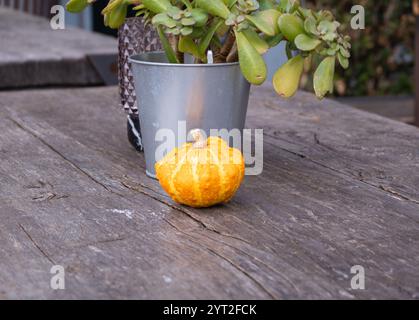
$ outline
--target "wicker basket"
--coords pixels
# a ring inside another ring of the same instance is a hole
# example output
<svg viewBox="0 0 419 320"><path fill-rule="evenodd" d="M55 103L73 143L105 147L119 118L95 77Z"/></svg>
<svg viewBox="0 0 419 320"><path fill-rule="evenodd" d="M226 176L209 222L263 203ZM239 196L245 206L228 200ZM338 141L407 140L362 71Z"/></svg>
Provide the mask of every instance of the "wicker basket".
<svg viewBox="0 0 419 320"><path fill-rule="evenodd" d="M135 92L133 75L131 71L131 67L128 58L133 55L138 53L163 50L158 37L158 35L151 24L145 25L141 17L127 19L124 25L121 26L118 32L119 54L118 62L119 72L119 83L121 106L128 114L128 138L131 144L139 151L143 150L141 139L141 133L139 125L139 117L137 101Z"/></svg>

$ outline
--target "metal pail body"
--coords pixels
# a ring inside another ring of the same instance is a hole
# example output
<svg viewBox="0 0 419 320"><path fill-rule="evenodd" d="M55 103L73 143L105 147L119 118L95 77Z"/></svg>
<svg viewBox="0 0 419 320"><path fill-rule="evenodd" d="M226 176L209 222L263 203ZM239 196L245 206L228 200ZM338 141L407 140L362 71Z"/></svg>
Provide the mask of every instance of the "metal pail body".
<svg viewBox="0 0 419 320"><path fill-rule="evenodd" d="M203 129L209 137L211 129L243 130L245 122L249 98L250 84L244 79L238 63L212 64L169 64L164 53L160 52L152 52L132 56L130 60L134 76L139 112L141 131L144 148L147 175L155 178L155 171L154 166L161 156L157 155L156 151L162 143L161 138L161 130L172 131L175 137L172 148L177 147L186 142L185 132L178 132L182 125L186 123L186 133L195 128Z"/></svg>

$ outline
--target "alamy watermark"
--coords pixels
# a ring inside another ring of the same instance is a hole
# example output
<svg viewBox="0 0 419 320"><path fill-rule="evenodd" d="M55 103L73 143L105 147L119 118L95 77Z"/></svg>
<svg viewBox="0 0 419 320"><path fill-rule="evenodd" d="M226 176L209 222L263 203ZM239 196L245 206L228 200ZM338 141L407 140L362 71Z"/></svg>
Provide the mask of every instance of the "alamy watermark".
<svg viewBox="0 0 419 320"><path fill-rule="evenodd" d="M54 5L53 7L52 5L50 12L52 16L50 20L50 25L53 30L64 30L65 28L65 10L64 6L60 5Z"/></svg>
<svg viewBox="0 0 419 320"><path fill-rule="evenodd" d="M55 5L51 7L50 12L52 16L50 22L51 29L56 30L64 30L66 26L65 23L65 10L64 6L60 5ZM361 5L353 5L350 12L353 16L350 23L351 28L355 30L361 30L365 29L365 8Z"/></svg>
<svg viewBox="0 0 419 320"><path fill-rule="evenodd" d="M354 15L351 20L351 28L355 30L365 29L365 8L361 5L354 5L351 9L351 14L353 14Z"/></svg>
<svg viewBox="0 0 419 320"><path fill-rule="evenodd" d="M246 166L245 175L260 175L263 170L263 129L245 129L242 131L238 129L226 130L228 129L209 129L209 137L220 137L232 147L242 151L245 161ZM155 140L158 145L155 151L155 159L159 160L171 152L176 147L181 147L186 141L193 142L193 137L187 131L186 121L178 121L177 134L173 129L164 128L158 129L155 135ZM227 154L223 153L221 158L215 157L204 157L200 158L200 163L210 163L215 162L223 164L231 163L236 164L241 164L241 159L237 153ZM183 154L179 153L167 160L178 161L191 155L188 153ZM219 144L214 144L211 149L213 149L214 153L221 154L222 150L217 150L226 146ZM205 132L201 130L202 137L206 140L207 136Z"/></svg>
<svg viewBox="0 0 419 320"><path fill-rule="evenodd" d="M350 272L354 275L351 279L351 289L354 290L365 290L365 270L363 266L359 265L356 265L351 268Z"/></svg>
<svg viewBox="0 0 419 320"><path fill-rule="evenodd" d="M59 265L55 265L50 269L50 273L54 276L51 277L50 284L51 289L56 290L64 290L65 288L65 269L63 266Z"/></svg>

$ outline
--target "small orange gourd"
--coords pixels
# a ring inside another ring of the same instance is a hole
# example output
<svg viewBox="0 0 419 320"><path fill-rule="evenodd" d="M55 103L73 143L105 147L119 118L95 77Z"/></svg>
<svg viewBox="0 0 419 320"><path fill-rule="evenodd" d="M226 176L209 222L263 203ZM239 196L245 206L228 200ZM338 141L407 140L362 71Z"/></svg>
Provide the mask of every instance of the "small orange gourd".
<svg viewBox="0 0 419 320"><path fill-rule="evenodd" d="M209 207L221 203L229 201L234 195L243 181L245 169L245 164L242 153L238 149L230 148L224 140L218 137L210 137L205 140L200 130L191 130L191 134L195 142L185 144L179 148L174 149L155 165L156 173L158 179L162 187L170 196L176 202L193 207Z"/></svg>

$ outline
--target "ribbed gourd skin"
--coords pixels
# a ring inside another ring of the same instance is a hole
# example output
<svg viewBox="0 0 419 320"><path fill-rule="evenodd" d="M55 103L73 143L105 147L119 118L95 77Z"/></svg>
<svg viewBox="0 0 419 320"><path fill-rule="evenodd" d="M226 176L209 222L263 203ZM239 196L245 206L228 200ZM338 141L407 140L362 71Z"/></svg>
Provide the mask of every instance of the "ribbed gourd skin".
<svg viewBox="0 0 419 320"><path fill-rule="evenodd" d="M212 206L221 203L229 201L234 195L240 186L243 180L245 171L245 163L241 152L237 149L229 147L225 141L217 137L209 137L206 142L206 146L200 148L194 147L192 143L188 143L179 148L174 149L155 165L157 177L162 187L170 196L176 202L192 207L200 208Z"/></svg>

